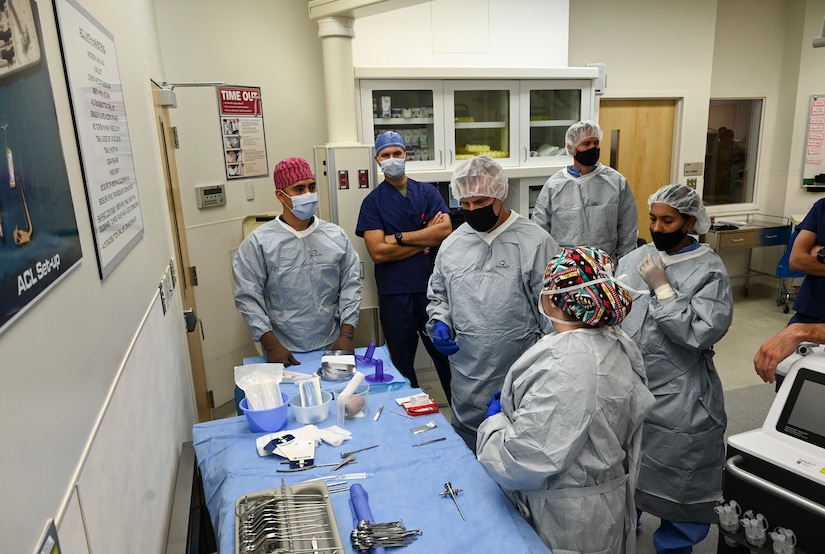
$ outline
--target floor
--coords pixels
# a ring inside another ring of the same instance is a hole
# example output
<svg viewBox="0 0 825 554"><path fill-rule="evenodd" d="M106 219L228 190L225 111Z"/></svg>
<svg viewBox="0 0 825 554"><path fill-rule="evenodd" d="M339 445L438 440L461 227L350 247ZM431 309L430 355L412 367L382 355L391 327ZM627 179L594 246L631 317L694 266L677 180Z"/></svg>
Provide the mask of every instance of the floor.
<svg viewBox="0 0 825 554"><path fill-rule="evenodd" d="M784 327L790 317L776 303L778 288L753 284L746 295L742 286L735 289L734 322L727 335L716 345L714 358L725 392L726 409L728 416L728 435L760 427L773 399L774 390L772 385L763 384L753 369L752 360L760 344ZM450 413L448 402L442 390L434 368L417 369L420 386L435 399L445 416L449 419ZM651 554L655 552L652 543L652 534L658 525L657 519L644 513L638 534L637 554ZM694 548L694 554L715 553L718 535L713 525L707 538ZM214 418L235 416L234 401L213 410Z"/></svg>

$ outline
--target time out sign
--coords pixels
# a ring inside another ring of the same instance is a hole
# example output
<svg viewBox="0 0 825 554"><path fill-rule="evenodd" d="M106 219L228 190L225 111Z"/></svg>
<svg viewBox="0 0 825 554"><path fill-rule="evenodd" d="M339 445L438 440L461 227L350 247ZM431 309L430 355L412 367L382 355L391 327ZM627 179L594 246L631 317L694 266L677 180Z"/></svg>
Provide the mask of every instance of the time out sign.
<svg viewBox="0 0 825 554"><path fill-rule="evenodd" d="M219 106L219 118L224 155L224 163L228 180L250 177L267 176L268 170L261 93L260 87L230 86L217 86Z"/></svg>

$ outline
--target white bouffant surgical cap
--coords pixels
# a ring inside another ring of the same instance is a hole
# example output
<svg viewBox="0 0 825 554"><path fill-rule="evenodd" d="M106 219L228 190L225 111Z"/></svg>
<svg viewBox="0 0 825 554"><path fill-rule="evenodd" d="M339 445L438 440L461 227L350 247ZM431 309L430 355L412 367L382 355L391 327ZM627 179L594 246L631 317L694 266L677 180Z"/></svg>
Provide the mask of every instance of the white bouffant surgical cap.
<svg viewBox="0 0 825 554"><path fill-rule="evenodd" d="M586 139L592 137L596 137L601 142L603 134L599 126L596 122L589 120L584 120L576 123L570 126L566 132L565 137L566 150L569 155L574 155L576 151L577 146Z"/></svg>
<svg viewBox="0 0 825 554"><path fill-rule="evenodd" d="M504 200L508 193L508 180L504 173L503 168L492 158L488 156L478 156L468 160L457 167L453 173L450 184L452 196L458 200L474 196L484 196Z"/></svg>
<svg viewBox="0 0 825 554"><path fill-rule="evenodd" d="M683 184L671 184L663 187L649 197L648 202L649 209L655 203L663 203L673 208L683 215L696 217L696 224L693 230L700 235L704 234L710 229L710 219L701 199L698 194L694 189Z"/></svg>

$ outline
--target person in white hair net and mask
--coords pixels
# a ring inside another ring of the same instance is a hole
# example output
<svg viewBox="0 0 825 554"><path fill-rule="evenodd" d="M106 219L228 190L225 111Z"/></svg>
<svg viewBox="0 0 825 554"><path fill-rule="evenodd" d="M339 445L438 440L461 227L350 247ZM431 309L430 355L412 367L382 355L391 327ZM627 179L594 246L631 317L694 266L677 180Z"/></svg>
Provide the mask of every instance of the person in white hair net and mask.
<svg viewBox="0 0 825 554"><path fill-rule="evenodd" d="M643 433L642 460L636 495L637 509L661 518L661 525L652 535L657 553L687 553L708 534L710 524L719 520L713 509L720 497L725 456L724 435L727 421L721 382L713 362L713 347L727 332L732 322L733 304L729 275L720 257L690 234L704 234L710 228L710 219L697 192L686 185L672 184L660 188L648 200L652 243L640 247L619 260L617 275L628 288L649 290L649 294L633 293L633 308L621 325L623 330L638 343L643 354L649 387L655 398L654 407L646 418Z"/></svg>
<svg viewBox="0 0 825 554"><path fill-rule="evenodd" d="M537 305L546 264L560 249L548 232L503 205L508 191L508 181L501 166L489 156L479 156L464 162L455 169L450 184L453 196L459 200L466 220L441 245L428 286L428 330L436 348L450 357L452 381L452 424L469 448L475 452L477 428L487 414L484 404L494 391L500 390L509 366L550 328L538 310Z"/></svg>
<svg viewBox="0 0 825 554"><path fill-rule="evenodd" d="M550 233L562 247L572 247L586 245L604 250L616 261L637 247L638 233L638 216L636 202L625 177L617 171L598 162L602 132L598 124L593 121L580 121L569 127L565 135L566 152L573 157L573 163L552 175L543 186L536 201L531 219Z"/></svg>

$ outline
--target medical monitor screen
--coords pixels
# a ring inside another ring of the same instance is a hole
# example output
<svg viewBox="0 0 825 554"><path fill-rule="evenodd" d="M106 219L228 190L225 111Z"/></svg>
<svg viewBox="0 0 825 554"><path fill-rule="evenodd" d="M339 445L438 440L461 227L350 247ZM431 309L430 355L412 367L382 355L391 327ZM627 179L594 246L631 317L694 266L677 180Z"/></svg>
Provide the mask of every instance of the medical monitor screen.
<svg viewBox="0 0 825 554"><path fill-rule="evenodd" d="M777 431L825 449L825 375L805 368L800 368L793 383L787 400L777 424Z"/></svg>

